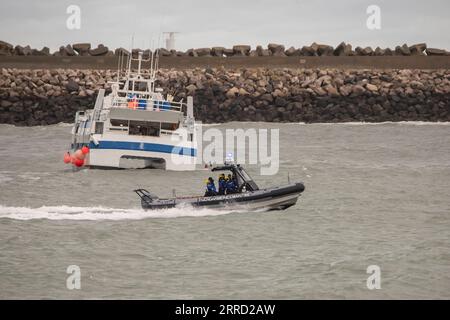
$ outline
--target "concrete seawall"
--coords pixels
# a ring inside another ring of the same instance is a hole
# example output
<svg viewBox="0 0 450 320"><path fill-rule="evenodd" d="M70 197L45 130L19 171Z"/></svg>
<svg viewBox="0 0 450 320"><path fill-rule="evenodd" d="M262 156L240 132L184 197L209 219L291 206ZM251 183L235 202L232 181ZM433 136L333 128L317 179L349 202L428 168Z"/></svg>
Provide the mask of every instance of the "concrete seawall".
<svg viewBox="0 0 450 320"><path fill-rule="evenodd" d="M230 68L219 67L217 68L199 68L178 70L161 69L158 76L158 82L165 91L174 95L176 100L185 99L187 95L194 95L195 113L196 118L207 123L234 121L305 122L336 122L359 121L375 122L384 121L450 121L450 69L431 70L405 69L400 70L388 69L383 70L312 68L258 68L250 67ZM2 68L1 72L0 85L0 122L24 126L54 124L60 122L72 122L76 111L92 108L99 88L109 88L108 81L114 80L115 71L107 69L98 70L58 69L20 69Z"/></svg>

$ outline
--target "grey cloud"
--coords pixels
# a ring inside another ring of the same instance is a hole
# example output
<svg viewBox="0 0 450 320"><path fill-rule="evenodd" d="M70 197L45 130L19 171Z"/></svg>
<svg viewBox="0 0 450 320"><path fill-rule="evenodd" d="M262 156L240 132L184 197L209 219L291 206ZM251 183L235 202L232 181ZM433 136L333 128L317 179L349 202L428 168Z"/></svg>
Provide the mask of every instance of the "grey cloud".
<svg viewBox="0 0 450 320"><path fill-rule="evenodd" d="M450 29L450 21L446 16L450 8L450 2L442 0L429 0L425 2L375 0L371 1L361 0L334 1L330 0L314 1L293 0L267 1L241 1L233 0L221 1L205 0L189 1L177 0L155 1L121 1L117 0L77 1L68 0L56 1L43 0L37 1L27 0L23 1L3 1L0 5L0 39L16 44L29 44L34 47L50 46L53 50L64 44L83 41L95 44L102 43L113 48L121 46L129 47L132 34L135 39L135 47L149 47L151 38L156 42L160 31L181 31L177 38L177 47L184 50L193 47L203 47L221 45L229 47L235 44L265 45L270 42L275 42L298 47L315 41L335 45L344 40L354 45L391 47L404 43L427 42L429 46L450 48L450 38L444 33ZM381 6L382 20L382 30L369 31L364 24L367 18L366 9L371 3ZM66 9L71 3L81 6L82 18L81 30L67 30L66 25Z"/></svg>

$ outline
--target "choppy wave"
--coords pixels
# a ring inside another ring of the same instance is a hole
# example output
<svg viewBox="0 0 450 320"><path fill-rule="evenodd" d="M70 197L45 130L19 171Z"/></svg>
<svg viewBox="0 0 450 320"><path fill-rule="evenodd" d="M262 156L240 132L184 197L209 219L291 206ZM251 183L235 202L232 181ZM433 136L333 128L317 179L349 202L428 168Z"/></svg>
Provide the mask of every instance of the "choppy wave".
<svg viewBox="0 0 450 320"><path fill-rule="evenodd" d="M200 209L189 207L185 207L146 211L142 209L127 209L96 207L83 207L61 206L45 206L37 208L23 207L16 207L0 206L0 218L7 218L17 220L34 220L38 219L57 220L138 220L150 218L166 218L189 217L198 217L222 215L232 213L238 211L230 210L226 211L224 210Z"/></svg>

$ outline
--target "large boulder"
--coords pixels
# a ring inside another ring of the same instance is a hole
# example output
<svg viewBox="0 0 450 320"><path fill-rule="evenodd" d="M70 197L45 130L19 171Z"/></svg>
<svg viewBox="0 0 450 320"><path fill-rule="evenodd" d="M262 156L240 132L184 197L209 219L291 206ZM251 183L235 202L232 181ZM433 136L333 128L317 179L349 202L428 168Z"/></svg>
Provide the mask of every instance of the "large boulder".
<svg viewBox="0 0 450 320"><path fill-rule="evenodd" d="M268 50L270 50L273 56L285 56L285 52L284 54L285 49L284 45L277 44L271 43L268 46Z"/></svg>
<svg viewBox="0 0 450 320"><path fill-rule="evenodd" d="M32 50L30 46L28 45L24 47L17 45L14 50L14 51L16 55L25 56L32 55Z"/></svg>
<svg viewBox="0 0 450 320"><path fill-rule="evenodd" d="M425 51L428 56L442 56L446 55L446 51L442 49L432 48L427 48L426 51Z"/></svg>
<svg viewBox="0 0 450 320"><path fill-rule="evenodd" d="M355 49L356 54L362 56L370 56L374 54L374 53L373 49L369 46L364 48L357 46Z"/></svg>
<svg viewBox="0 0 450 320"><path fill-rule="evenodd" d="M103 44L99 44L97 48L95 49L89 50L89 54L93 56L102 56L107 54L109 50L108 47L104 46Z"/></svg>
<svg viewBox="0 0 450 320"><path fill-rule="evenodd" d="M73 44L72 47L79 55L83 56L87 56L89 55L89 51L91 48L91 44L89 43L75 43L77 44Z"/></svg>
<svg viewBox="0 0 450 320"><path fill-rule="evenodd" d="M407 44L403 44L402 46L396 46L395 49L395 55L404 56L410 56L411 54L411 52Z"/></svg>
<svg viewBox="0 0 450 320"><path fill-rule="evenodd" d="M333 55L334 49L333 47L328 45L322 44L318 44L317 47L317 54L320 56L329 56Z"/></svg>
<svg viewBox="0 0 450 320"><path fill-rule="evenodd" d="M58 51L59 54L56 56L67 56L67 53L65 52L65 48L64 46L60 46L59 50Z"/></svg>
<svg viewBox="0 0 450 320"><path fill-rule="evenodd" d="M349 56L353 55L352 47L351 44L347 44L344 42L342 42L334 49L333 54L333 55L338 56Z"/></svg>
<svg viewBox="0 0 450 320"><path fill-rule="evenodd" d="M234 46L233 47L233 52L235 56L247 56L249 53L251 49L251 46L247 45L236 45Z"/></svg>
<svg viewBox="0 0 450 320"><path fill-rule="evenodd" d="M166 56L164 57L171 56L172 56L172 52L164 48L160 48L158 51L160 56ZM145 54L145 51L144 52Z"/></svg>
<svg viewBox="0 0 450 320"><path fill-rule="evenodd" d="M227 49L223 50L223 54L227 57L230 57L234 55L234 50L229 48L225 48Z"/></svg>
<svg viewBox="0 0 450 320"><path fill-rule="evenodd" d="M195 49L188 49L185 53L185 55L192 57L198 57L197 52L196 53Z"/></svg>
<svg viewBox="0 0 450 320"><path fill-rule="evenodd" d="M381 47L376 47L376 49L374 51L373 55L376 56L383 56L385 51L386 50L379 48Z"/></svg>
<svg viewBox="0 0 450 320"><path fill-rule="evenodd" d="M303 46L300 51L301 55L304 56L317 56L317 53L315 49L317 47L309 46Z"/></svg>
<svg viewBox="0 0 450 320"><path fill-rule="evenodd" d="M0 56L11 55L13 54L14 50L14 46L6 42L2 41L0 41Z"/></svg>
<svg viewBox="0 0 450 320"><path fill-rule="evenodd" d="M407 44L403 44L401 47L401 51L402 55L407 56L411 55L411 52L408 45Z"/></svg>
<svg viewBox="0 0 450 320"><path fill-rule="evenodd" d="M285 51L285 55L288 56L300 56L301 52L300 54L300 49L296 49L293 47L291 47Z"/></svg>
<svg viewBox="0 0 450 320"><path fill-rule="evenodd" d="M376 92L378 91L378 87L377 86L373 84L367 83L366 85L366 89L367 89L372 92Z"/></svg>
<svg viewBox="0 0 450 320"><path fill-rule="evenodd" d="M79 88L79 84L73 80L71 79L70 79L65 86L67 91L70 93L73 92L78 92Z"/></svg>
<svg viewBox="0 0 450 320"><path fill-rule="evenodd" d="M223 57L225 48L223 47L212 47L211 51L211 55L214 56L219 57Z"/></svg>
<svg viewBox="0 0 450 320"><path fill-rule="evenodd" d="M197 56L201 57L204 56L210 56L211 54L211 48L197 48L199 49L195 49L195 50L197 54Z"/></svg>
<svg viewBox="0 0 450 320"><path fill-rule="evenodd" d="M52 55L50 53L50 49L48 47L44 47L40 50L34 49L32 49L32 55L35 56L48 56Z"/></svg>
<svg viewBox="0 0 450 320"><path fill-rule="evenodd" d="M232 98L238 95L240 91L239 88L233 87L231 88L227 91L226 95L228 98Z"/></svg>
<svg viewBox="0 0 450 320"><path fill-rule="evenodd" d="M59 49L60 56L75 56L76 54L76 53L73 49L71 45L66 45L68 46L61 46Z"/></svg>
<svg viewBox="0 0 450 320"><path fill-rule="evenodd" d="M409 47L409 49L411 53L411 55L422 55L426 54L424 53L427 47L426 43L418 43L420 44L415 44Z"/></svg>
<svg viewBox="0 0 450 320"><path fill-rule="evenodd" d="M256 48L256 52L258 56L270 56L272 54L270 50L269 49L265 49L261 46L259 44Z"/></svg>
<svg viewBox="0 0 450 320"><path fill-rule="evenodd" d="M387 56L392 56L394 54L392 50L390 48L386 48L385 50L384 48L384 54L382 55Z"/></svg>

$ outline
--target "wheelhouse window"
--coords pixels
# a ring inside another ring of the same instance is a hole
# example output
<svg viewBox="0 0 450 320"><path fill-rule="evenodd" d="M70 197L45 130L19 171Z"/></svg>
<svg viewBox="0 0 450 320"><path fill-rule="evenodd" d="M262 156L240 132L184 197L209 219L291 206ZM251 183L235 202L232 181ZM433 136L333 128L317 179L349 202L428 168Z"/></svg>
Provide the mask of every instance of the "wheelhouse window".
<svg viewBox="0 0 450 320"><path fill-rule="evenodd" d="M128 127L128 120L111 119L110 121L112 126L123 127Z"/></svg>
<svg viewBox="0 0 450 320"><path fill-rule="evenodd" d="M135 81L134 88L135 91L147 91L147 82L139 81Z"/></svg>
<svg viewBox="0 0 450 320"><path fill-rule="evenodd" d="M108 129L111 131L127 131L128 129L128 120L112 119L110 120L111 124L111 127Z"/></svg>
<svg viewBox="0 0 450 320"><path fill-rule="evenodd" d="M130 81L128 84L128 90L131 91L137 91L144 92L148 90L148 87L147 82L143 81Z"/></svg>
<svg viewBox="0 0 450 320"><path fill-rule="evenodd" d="M161 129L163 130L167 130L174 131L178 129L179 125L179 123L161 123Z"/></svg>
<svg viewBox="0 0 450 320"><path fill-rule="evenodd" d="M95 134L103 134L104 125L103 122L96 122L95 125Z"/></svg>
<svg viewBox="0 0 450 320"><path fill-rule="evenodd" d="M129 132L130 135L152 136L159 136L160 134L160 123L158 122L154 122L134 121L130 121Z"/></svg>

